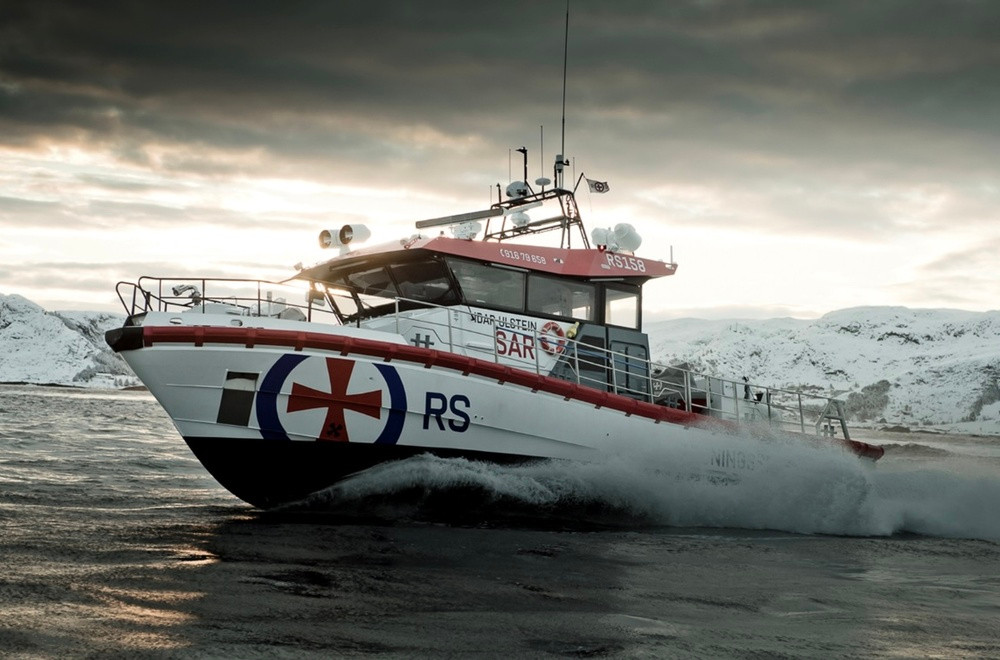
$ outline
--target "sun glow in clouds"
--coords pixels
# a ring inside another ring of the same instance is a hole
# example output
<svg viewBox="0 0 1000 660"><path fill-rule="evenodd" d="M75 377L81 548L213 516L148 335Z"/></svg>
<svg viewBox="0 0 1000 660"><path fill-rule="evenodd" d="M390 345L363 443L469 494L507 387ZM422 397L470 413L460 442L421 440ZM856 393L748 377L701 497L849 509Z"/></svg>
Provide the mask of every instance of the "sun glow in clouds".
<svg viewBox="0 0 1000 660"><path fill-rule="evenodd" d="M528 146L531 176L550 175L560 117L561 9L525 22L516 11L486 23L465 12L432 12L415 24L404 3L387 3L376 17L348 5L320 3L294 12L247 6L238 22L205 7L185 14L177 34L159 27L180 25L175 8L155 7L132 13L61 5L26 5L13 24L0 66L0 292L22 294L49 308L114 309L113 282L147 272L274 277L296 263L324 259L314 244L317 231L353 222L371 226L373 243L412 235L413 221L485 208L493 201L494 183L507 184L509 151ZM996 106L992 90L997 51L976 26L994 23L1000 10L987 2L927 21L904 8L881 8L876 23L867 9L775 6L722 15L698 2L668 10L603 5L579 8L570 34L566 153L578 171L610 182L612 192L598 200L581 193L580 205L589 228L631 223L645 239L639 255L679 261L678 276L650 286L655 307L675 315L739 308L810 316L860 304L996 308L1000 283L987 256L1000 250ZM132 34L143 34L146 48L124 54L117 45ZM537 126L548 128L543 148Z"/></svg>

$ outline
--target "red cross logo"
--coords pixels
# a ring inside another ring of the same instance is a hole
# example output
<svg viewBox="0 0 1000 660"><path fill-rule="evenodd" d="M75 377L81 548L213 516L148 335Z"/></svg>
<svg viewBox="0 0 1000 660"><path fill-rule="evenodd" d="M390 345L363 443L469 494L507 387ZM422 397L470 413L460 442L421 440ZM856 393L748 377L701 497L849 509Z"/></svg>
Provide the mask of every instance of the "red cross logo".
<svg viewBox="0 0 1000 660"><path fill-rule="evenodd" d="M349 438L344 418L344 410L348 409L375 418L381 418L382 391L378 390L357 394L347 394L347 389L355 363L350 360L334 358L325 358L331 388L329 393L293 382L291 394L288 400L287 413L326 407L327 414L318 439L329 441L348 442Z"/></svg>

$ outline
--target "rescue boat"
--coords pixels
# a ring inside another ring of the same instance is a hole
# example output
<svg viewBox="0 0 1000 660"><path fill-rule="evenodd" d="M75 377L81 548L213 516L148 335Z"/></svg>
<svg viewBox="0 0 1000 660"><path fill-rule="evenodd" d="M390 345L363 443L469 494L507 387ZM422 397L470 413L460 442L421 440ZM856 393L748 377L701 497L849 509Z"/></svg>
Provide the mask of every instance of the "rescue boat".
<svg viewBox="0 0 1000 660"><path fill-rule="evenodd" d="M337 252L330 260L302 268L285 281L148 277L118 284L117 291L128 315L124 326L107 332L106 342L123 357L168 414L191 450L221 485L253 506L268 508L296 501L373 466L422 454L504 463L551 459L589 461L613 452L626 452L635 437L668 448L751 431L805 442L834 443L867 459L879 459L883 448L851 439L841 401L696 373L685 367L654 363L643 327L643 284L676 274L677 263L636 255L641 239L629 224L586 233L575 197L584 177L571 189L560 186L565 162L559 155L554 169L557 185L547 189L549 179L513 182L487 209L416 222L418 233L390 243L366 246L371 232L362 224L321 231L320 244ZM741 462L723 455L709 458L705 469L738 469ZM587 181L588 188L599 193L607 184Z"/></svg>

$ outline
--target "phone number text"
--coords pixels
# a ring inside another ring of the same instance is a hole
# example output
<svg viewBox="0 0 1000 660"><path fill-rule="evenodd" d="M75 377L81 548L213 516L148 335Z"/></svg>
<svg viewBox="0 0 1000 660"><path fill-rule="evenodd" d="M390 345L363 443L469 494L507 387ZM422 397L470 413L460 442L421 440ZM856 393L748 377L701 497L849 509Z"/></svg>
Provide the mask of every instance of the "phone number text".
<svg viewBox="0 0 1000 660"><path fill-rule="evenodd" d="M546 258L543 256L501 248L499 251L499 256L515 261L521 261L536 264L540 264L545 265L547 262Z"/></svg>

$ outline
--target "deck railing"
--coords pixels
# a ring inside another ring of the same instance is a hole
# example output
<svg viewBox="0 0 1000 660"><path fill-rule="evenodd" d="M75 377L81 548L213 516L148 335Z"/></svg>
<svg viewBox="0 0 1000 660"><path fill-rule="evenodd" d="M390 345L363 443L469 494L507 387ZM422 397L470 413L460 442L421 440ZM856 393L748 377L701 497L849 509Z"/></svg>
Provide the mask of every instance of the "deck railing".
<svg viewBox="0 0 1000 660"><path fill-rule="evenodd" d="M506 332L519 335L534 347L531 358L501 355L494 328L487 332L455 324L451 313L456 307L447 307L397 297L393 314L394 332L401 333L405 324L440 327L447 338L447 351L473 354L540 374L566 378L581 384L613 391L634 398L743 424L766 426L785 431L850 438L843 401L816 393L758 385L745 380L732 380L607 349L599 348L568 337L559 340L563 346L555 369L551 372L543 371L540 358L541 335L505 327ZM430 315L404 314L401 306L447 309L443 322L433 320ZM460 329L464 345L457 344L453 337ZM607 377L600 379L592 375L603 371Z"/></svg>
<svg viewBox="0 0 1000 660"><path fill-rule="evenodd" d="M119 282L115 291L129 315L152 311L186 313L219 313L240 316L268 317L331 323L339 323L324 293L307 287L302 282L297 285L261 280L230 278L172 278L142 277L136 282Z"/></svg>
<svg viewBox="0 0 1000 660"><path fill-rule="evenodd" d="M788 431L850 437L842 401L819 394L758 385L745 380L731 380L692 370L683 365L669 365L594 346L569 337L559 338L556 368L542 367L540 333L504 328L511 336L519 335L523 345L531 345L530 358L501 354L495 327L486 332L455 323L454 311L471 314L472 310L400 297L392 299L387 314L354 314L353 324L400 333L413 326L439 329L447 350L500 362L535 373L554 376L642 400L743 424L766 426ZM317 322L339 323L332 306L340 296L333 290L322 291L268 281L218 278L140 278L137 283L119 282L116 293L130 315L148 311L221 313ZM340 308L355 308L353 297Z"/></svg>

